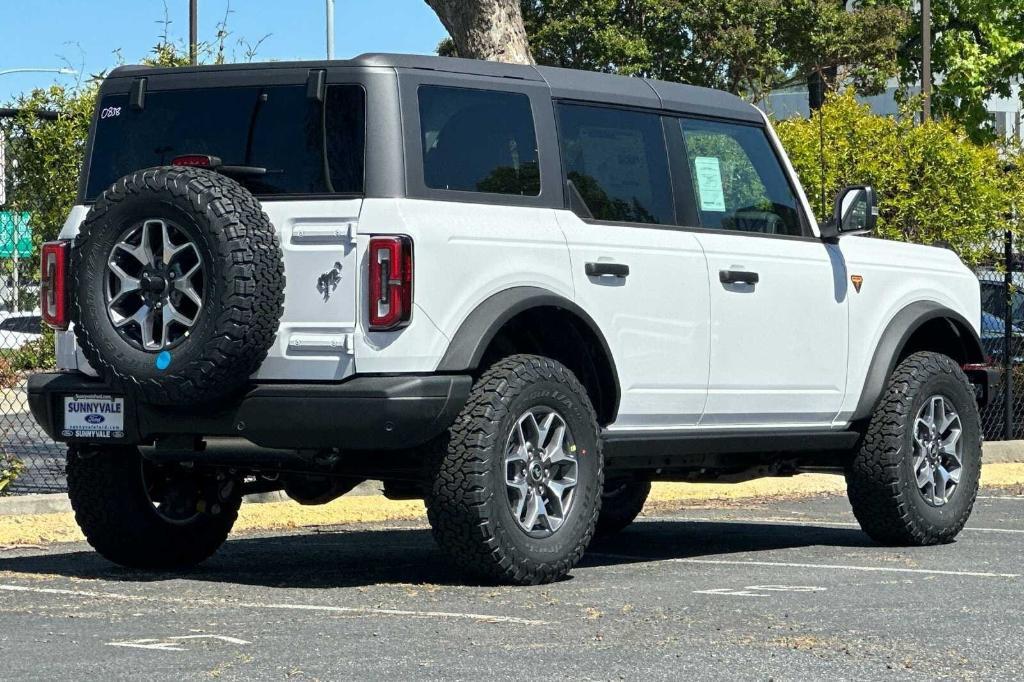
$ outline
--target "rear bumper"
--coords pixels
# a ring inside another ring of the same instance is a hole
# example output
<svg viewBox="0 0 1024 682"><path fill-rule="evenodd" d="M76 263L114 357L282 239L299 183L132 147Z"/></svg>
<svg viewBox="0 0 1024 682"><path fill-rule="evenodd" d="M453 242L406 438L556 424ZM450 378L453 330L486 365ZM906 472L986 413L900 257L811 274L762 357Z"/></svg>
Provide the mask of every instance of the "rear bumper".
<svg viewBox="0 0 1024 682"><path fill-rule="evenodd" d="M63 432L63 398L68 395L99 394L125 397L124 438L93 441L106 443L151 444L161 437L240 437L262 447L285 449L307 449L396 450L419 446L449 427L466 401L473 380L467 375L355 377L337 384L288 383L256 384L234 403L211 409L168 408L141 403L132 393L78 373L37 374L28 379L29 406L35 419L53 439L64 442L84 442Z"/></svg>

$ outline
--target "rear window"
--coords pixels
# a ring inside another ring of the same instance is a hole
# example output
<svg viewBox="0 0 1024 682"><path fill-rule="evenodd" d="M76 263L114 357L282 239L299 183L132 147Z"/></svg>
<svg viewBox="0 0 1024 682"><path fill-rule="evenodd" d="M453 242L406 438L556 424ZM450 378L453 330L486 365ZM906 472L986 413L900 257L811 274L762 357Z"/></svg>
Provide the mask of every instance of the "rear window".
<svg viewBox="0 0 1024 682"><path fill-rule="evenodd" d="M429 188L533 196L540 194L540 180L536 138L529 98L526 94L435 86L422 86L418 91L425 185Z"/></svg>
<svg viewBox="0 0 1024 682"><path fill-rule="evenodd" d="M256 87L212 88L148 92L143 110L133 110L128 103L128 95L114 94L101 98L85 198L92 200L120 177L140 169L170 164L175 157L190 154L218 156L225 165L253 166L266 169L265 175L233 176L258 195L296 195L330 193L360 194L363 190L365 119L365 93L359 85L329 85L324 103L307 97L305 85Z"/></svg>

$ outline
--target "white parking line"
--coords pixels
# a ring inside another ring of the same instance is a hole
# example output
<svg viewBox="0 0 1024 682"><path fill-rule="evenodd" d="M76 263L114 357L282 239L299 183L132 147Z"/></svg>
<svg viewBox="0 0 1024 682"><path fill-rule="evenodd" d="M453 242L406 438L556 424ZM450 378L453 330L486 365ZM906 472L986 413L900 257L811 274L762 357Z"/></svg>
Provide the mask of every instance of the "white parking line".
<svg viewBox="0 0 1024 682"><path fill-rule="evenodd" d="M884 572L968 577L1016 579L1022 576L1018 574L1006 573L921 569L881 566L868 566L761 561L753 560L731 560L680 558L668 558L664 559L596 552L589 555L633 562L663 562L708 565L743 566L794 568L872 572Z"/></svg>
<svg viewBox="0 0 1024 682"><path fill-rule="evenodd" d="M991 500L1006 501L1024 501L1024 496L1008 496L1004 495L1002 496L996 495L992 496L984 495L978 495L977 499Z"/></svg>
<svg viewBox="0 0 1024 682"><path fill-rule="evenodd" d="M164 639L146 638L125 641L107 642L108 646L164 651L185 652L189 651L180 644L187 640L210 639L236 645L248 645L252 642L238 638L220 635L207 635L189 635L168 637Z"/></svg>
<svg viewBox="0 0 1024 682"><path fill-rule="evenodd" d="M838 522L822 520L809 520L793 519L786 517L759 517L755 518L745 517L714 518L708 517L671 516L646 516L639 519L641 521L668 522L731 523L740 524L778 524L802 526L825 526L859 528L859 524L854 522ZM1014 529L966 526L965 531L1016 534L1024 534L1024 529Z"/></svg>
<svg viewBox="0 0 1024 682"><path fill-rule="evenodd" d="M408 617L419 618L461 619L485 623L492 623L526 625L546 625L545 621L506 616L457 612L403 610L368 607L349 607L309 604L231 602L197 599L181 599L80 590L34 587L20 585L0 584L0 591L45 594L86 598L142 602L188 604L258 610L278 610L309 611L352 614Z"/></svg>

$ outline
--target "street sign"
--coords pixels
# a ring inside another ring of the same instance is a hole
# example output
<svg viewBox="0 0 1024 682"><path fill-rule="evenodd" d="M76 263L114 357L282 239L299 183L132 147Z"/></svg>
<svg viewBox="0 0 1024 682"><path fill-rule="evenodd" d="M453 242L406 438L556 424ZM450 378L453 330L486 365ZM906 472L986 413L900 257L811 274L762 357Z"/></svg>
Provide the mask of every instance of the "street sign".
<svg viewBox="0 0 1024 682"><path fill-rule="evenodd" d="M0 258L10 258L14 256L22 258L28 258L32 256L32 234L30 220L31 214L27 212L0 211Z"/></svg>

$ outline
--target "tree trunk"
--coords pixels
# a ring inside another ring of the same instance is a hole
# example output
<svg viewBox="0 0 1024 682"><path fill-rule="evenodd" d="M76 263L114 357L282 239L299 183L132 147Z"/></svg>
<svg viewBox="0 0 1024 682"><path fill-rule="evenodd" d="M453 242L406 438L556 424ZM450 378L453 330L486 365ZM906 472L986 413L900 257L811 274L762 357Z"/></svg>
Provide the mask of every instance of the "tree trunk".
<svg viewBox="0 0 1024 682"><path fill-rule="evenodd" d="M427 4L434 10L452 38L459 57L523 64L533 64L522 16L519 0L426 0Z"/></svg>

